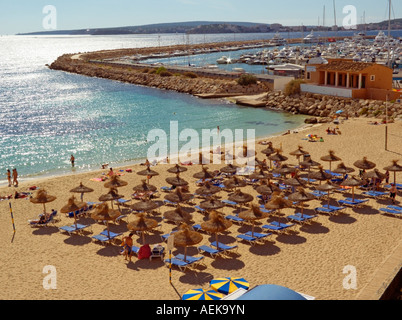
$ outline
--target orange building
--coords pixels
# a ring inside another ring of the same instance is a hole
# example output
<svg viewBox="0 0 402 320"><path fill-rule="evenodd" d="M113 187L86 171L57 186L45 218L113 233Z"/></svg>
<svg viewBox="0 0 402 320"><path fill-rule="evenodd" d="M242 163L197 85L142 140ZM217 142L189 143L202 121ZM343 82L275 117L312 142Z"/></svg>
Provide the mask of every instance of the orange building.
<svg viewBox="0 0 402 320"><path fill-rule="evenodd" d="M321 59L316 60L312 59L310 63L305 66L305 83L301 87L302 92L308 92L343 97L360 99L387 100L395 100L401 98L401 93L392 90L393 70L383 65L373 63L355 62L351 60L341 59L328 59L328 61ZM313 64L320 61L320 64Z"/></svg>

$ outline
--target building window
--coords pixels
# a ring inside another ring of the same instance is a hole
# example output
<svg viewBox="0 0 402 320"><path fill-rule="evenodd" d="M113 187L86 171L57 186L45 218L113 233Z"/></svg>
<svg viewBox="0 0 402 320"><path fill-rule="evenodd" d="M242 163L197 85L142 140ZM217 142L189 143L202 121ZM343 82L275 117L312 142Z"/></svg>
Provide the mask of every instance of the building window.
<svg viewBox="0 0 402 320"><path fill-rule="evenodd" d="M306 79L309 80L311 79L311 73L309 72L307 72Z"/></svg>
<svg viewBox="0 0 402 320"><path fill-rule="evenodd" d="M370 81L375 81L375 75L371 75L370 77Z"/></svg>

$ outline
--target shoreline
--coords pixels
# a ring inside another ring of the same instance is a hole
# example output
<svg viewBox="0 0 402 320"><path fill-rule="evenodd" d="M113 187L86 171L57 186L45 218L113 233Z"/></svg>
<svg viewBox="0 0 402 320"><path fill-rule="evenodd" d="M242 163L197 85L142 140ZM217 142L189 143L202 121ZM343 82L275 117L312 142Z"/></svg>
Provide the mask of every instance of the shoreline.
<svg viewBox="0 0 402 320"><path fill-rule="evenodd" d="M94 168L90 169L84 169L76 170L77 172L67 172L69 168L65 168L59 173L51 173L41 174L35 173L26 175L19 179L20 183L27 183L31 182L35 184L35 181L45 181L49 179L55 179L64 177L72 175L82 174L97 173L105 169L98 169ZM127 162L116 162L115 165L109 164L108 168L112 167L114 169L118 170L127 169L131 166L135 166L145 162L147 158L138 158L140 159L125 161ZM279 137L282 135L283 131L276 134L259 137L256 137L255 143L258 144L258 143L272 138ZM314 126L309 124L303 124L290 131L302 131ZM0 182L0 188L7 187L8 183L6 179L2 179ZM211 145L209 150L213 150L220 145ZM179 158L184 155L180 153ZM243 140L243 143L247 143L247 141ZM74 171L74 169L70 168L71 171Z"/></svg>

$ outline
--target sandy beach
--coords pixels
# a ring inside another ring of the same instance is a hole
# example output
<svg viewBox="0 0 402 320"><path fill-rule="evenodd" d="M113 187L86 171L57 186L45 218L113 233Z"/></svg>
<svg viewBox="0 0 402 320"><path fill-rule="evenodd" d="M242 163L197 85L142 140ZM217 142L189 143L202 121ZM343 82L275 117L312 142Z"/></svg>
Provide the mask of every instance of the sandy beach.
<svg viewBox="0 0 402 320"><path fill-rule="evenodd" d="M42 209L41 205L33 204L27 199L11 199L16 231L14 235L8 200L0 201L0 240L2 247L0 254L0 299L59 300L69 299L110 300L177 300L188 290L202 287L207 288L210 280L219 277L244 277L252 287L261 284L278 284L314 297L318 300L353 300L358 299L390 256L397 256L402 261L401 241L402 229L402 219L381 214L379 208L392 204L389 199L370 199L366 207L358 209L348 208L344 213L337 216L320 215L312 225L296 226L294 233L287 235L272 235L266 244L253 246L236 240L236 235L252 230L250 226L233 224L228 231L221 234L219 239L222 243L239 245L237 253L214 259L205 254L205 265L183 272L175 268L172 272L172 287L169 283L169 270L160 259L138 260L135 255L129 263L120 254L120 243L105 245L92 241L91 236L98 234L105 229L105 225L100 224L89 218L79 219L80 223L91 224L92 233L71 236L59 231L58 227L72 224L74 220L59 212L60 221L53 226L32 229L27 220L36 218ZM395 160L402 162L402 121L389 124L388 152L384 150L385 125L369 125L369 118L347 119L338 125L342 135L327 135L325 131L329 124L318 125L284 136L269 138L276 149L282 147L284 155L290 159L285 163L296 165L298 160L289 154L300 146L311 155L312 159L321 163L326 170L330 164L319 159L331 150L349 167L353 167L353 163L366 157L381 171ZM97 202L100 195L107 193L104 182L90 180L102 176L108 169L85 173L75 174L20 183L18 187L0 187L0 196L29 191L29 187L36 186L46 190L58 199L46 205L48 210L55 209L59 211L73 194L68 191L81 183L96 191L84 195L84 200ZM122 180L127 181L128 185L119 189L119 193L130 199L133 192L133 187L141 183L142 177L135 173L145 169L141 164L113 170L123 170ZM152 246L161 242L161 235L168 233L176 226L162 220L163 213L174 208L163 205L155 219L162 224L160 230L146 234L146 241ZM151 178L150 183L158 187L167 186L165 179L174 175L166 172L172 165L159 164L151 168L161 175ZM55 266L57 273L57 290L45 290L42 282L47 274L43 272L44 266ZM357 273L357 289L344 289L343 282L347 274L343 273L345 266L355 266ZM200 165L192 165L180 176L189 182L190 192L194 192L197 188L193 174L202 170ZM110 224L110 231L128 234L127 223L134 220L134 214L130 214L125 222L116 225ZM313 209L324 203L320 199L309 202L304 212L308 214L314 213ZM324 137L324 142L307 142L306 137L309 133ZM281 210L280 220L285 222L285 217L295 212L295 208ZM203 214L192 212L194 223L201 223L206 219ZM266 157L261 152L266 146L256 143L257 157L262 160ZM203 233L203 239L199 246L215 240L214 236ZM241 190L255 196L259 194L250 185ZM261 231L261 226L272 219L257 221L256 231ZM211 170L220 170L225 164L207 166ZM141 238L137 234L133 237L135 245L141 245ZM341 199L347 195L333 192L332 198ZM199 255L195 247L189 247L188 254ZM234 209L226 206L221 212L231 214ZM228 193L222 190L219 195L224 199L228 199ZM160 196L157 200L162 201L167 193L159 192ZM185 252L182 248L174 249L173 254ZM402 182L402 173L397 173L397 181ZM397 205L402 201L400 192L397 196ZM360 199L362 190L356 189L356 194ZM194 202L199 203L201 199L196 198ZM337 166L337 162L332 164L333 169ZM126 172L129 167L133 173ZM393 181L393 172L389 180ZM384 281L389 280L385 274Z"/></svg>

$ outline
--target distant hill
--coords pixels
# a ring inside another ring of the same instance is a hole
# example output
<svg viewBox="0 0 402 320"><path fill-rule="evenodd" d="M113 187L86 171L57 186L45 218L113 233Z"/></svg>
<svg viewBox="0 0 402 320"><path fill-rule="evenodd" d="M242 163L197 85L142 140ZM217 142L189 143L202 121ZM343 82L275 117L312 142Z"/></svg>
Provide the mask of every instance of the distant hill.
<svg viewBox="0 0 402 320"><path fill-rule="evenodd" d="M22 35L109 35L136 34L156 34L171 33L204 34L235 33L256 33L281 32L297 32L301 30L301 26L283 26L277 23L270 24L266 24L247 22L222 22L200 21L192 21L190 22L162 23L137 26L133 26L106 28L80 29L78 30L62 30L46 31L18 34ZM371 23L364 25L361 24L357 26L359 30L384 30L388 28L388 20L376 23ZM395 19L390 21L392 30L402 30L402 19ZM333 27L303 26L303 31L310 31L314 29L316 31L329 30ZM338 30L343 30L343 27L338 27Z"/></svg>
<svg viewBox="0 0 402 320"><path fill-rule="evenodd" d="M246 22L219 22L197 21L193 21L191 22L163 23L138 26L131 26L107 28L82 29L76 30L62 30L46 31L18 34L21 35L107 35L130 34L146 34L169 33L197 33L204 28L208 29L208 33L222 33L222 29L233 30L228 32L252 32L245 30L255 30L253 32L259 32L260 26L265 26L265 30L269 30L269 24L262 24ZM224 28L221 26L227 26Z"/></svg>

